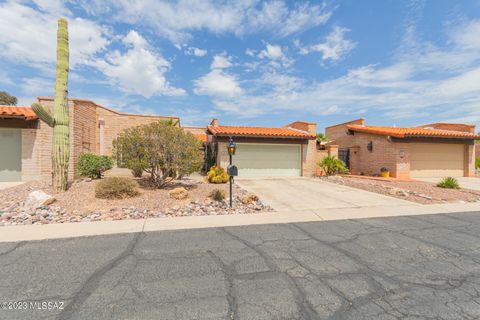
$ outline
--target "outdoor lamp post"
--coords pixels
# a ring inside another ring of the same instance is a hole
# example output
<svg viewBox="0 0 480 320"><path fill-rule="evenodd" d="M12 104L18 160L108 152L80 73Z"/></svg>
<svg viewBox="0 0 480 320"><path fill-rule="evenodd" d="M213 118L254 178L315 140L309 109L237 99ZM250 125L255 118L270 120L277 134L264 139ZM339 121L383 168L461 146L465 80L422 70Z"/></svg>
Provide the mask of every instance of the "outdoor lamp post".
<svg viewBox="0 0 480 320"><path fill-rule="evenodd" d="M237 175L237 170L235 166L233 166L232 161L232 156L235 155L236 148L236 144L233 141L233 140L231 136L229 139L229 144L227 147L228 152L229 156L229 166L227 170L229 175L230 189L230 209L232 206L232 188L234 176Z"/></svg>

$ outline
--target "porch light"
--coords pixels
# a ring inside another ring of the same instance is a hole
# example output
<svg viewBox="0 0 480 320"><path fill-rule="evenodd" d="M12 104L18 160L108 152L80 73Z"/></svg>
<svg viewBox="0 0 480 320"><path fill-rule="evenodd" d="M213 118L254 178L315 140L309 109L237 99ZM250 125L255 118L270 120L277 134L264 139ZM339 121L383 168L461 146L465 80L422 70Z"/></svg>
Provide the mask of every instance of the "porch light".
<svg viewBox="0 0 480 320"><path fill-rule="evenodd" d="M236 145L233 141L231 137L230 136L229 143L229 144L227 148L229 156L235 155L236 149Z"/></svg>

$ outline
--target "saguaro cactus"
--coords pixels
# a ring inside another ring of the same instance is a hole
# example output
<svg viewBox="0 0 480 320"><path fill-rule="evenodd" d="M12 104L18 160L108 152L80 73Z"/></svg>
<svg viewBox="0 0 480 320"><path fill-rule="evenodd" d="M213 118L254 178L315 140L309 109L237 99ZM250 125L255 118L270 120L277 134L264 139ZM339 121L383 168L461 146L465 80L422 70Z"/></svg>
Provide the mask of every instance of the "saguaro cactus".
<svg viewBox="0 0 480 320"><path fill-rule="evenodd" d="M53 115L50 109L37 103L32 104L32 108L39 118L48 125L53 128L52 169L52 182L53 188L57 191L65 191L68 186L69 145L69 122L68 99L68 87L69 55L68 24L66 19L58 19L57 43L57 57L56 72L55 93Z"/></svg>

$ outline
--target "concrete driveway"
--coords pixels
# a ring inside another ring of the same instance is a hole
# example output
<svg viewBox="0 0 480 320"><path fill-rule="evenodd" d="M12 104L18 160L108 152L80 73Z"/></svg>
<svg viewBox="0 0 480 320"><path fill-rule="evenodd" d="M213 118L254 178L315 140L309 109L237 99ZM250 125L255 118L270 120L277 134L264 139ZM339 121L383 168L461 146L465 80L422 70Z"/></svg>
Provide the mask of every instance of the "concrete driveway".
<svg viewBox="0 0 480 320"><path fill-rule="evenodd" d="M456 178L459 183L460 187L462 188L474 190L479 190L480 192L480 178L478 177L460 177ZM439 182L444 178L442 177L436 177L434 178L417 178L417 180L433 183L435 183L435 184Z"/></svg>
<svg viewBox="0 0 480 320"><path fill-rule="evenodd" d="M313 178L265 178L263 179L239 179L235 181L242 187L258 195L260 199L274 208L278 211L294 211L343 208L353 208L377 206L387 206L412 205L412 203L407 201L361 190L340 185Z"/></svg>
<svg viewBox="0 0 480 320"><path fill-rule="evenodd" d="M0 190L1 190L17 186L18 185L20 185L26 182L0 182Z"/></svg>

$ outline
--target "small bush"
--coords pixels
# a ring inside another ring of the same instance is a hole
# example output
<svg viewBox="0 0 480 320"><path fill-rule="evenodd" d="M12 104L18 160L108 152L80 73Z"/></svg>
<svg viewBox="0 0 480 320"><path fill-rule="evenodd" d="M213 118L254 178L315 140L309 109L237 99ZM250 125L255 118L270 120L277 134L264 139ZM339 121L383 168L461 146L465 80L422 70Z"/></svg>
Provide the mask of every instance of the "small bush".
<svg viewBox="0 0 480 320"><path fill-rule="evenodd" d="M127 198L135 196L139 194L137 182L129 178L125 177L108 177L96 183L95 190L95 195L97 198L110 199L120 199Z"/></svg>
<svg viewBox="0 0 480 320"><path fill-rule="evenodd" d="M142 162L136 159L135 159L128 162L127 167L131 169L131 172L133 176L138 178L142 177L144 171L146 167Z"/></svg>
<svg viewBox="0 0 480 320"><path fill-rule="evenodd" d="M113 167L113 162L111 158L107 156L101 156L91 153L85 153L80 155L78 162L78 166L79 172L81 176L88 177L94 179L98 179L102 177L103 172L107 171Z"/></svg>
<svg viewBox="0 0 480 320"><path fill-rule="evenodd" d="M475 163L475 167L476 169L480 169L480 157L478 157L477 159L476 157Z"/></svg>
<svg viewBox="0 0 480 320"><path fill-rule="evenodd" d="M224 169L218 166L212 166L208 172L207 175L208 181L211 183L217 184L226 183L229 181L229 176Z"/></svg>
<svg viewBox="0 0 480 320"><path fill-rule="evenodd" d="M169 191L169 196L174 199L179 200L186 199L188 196L188 192L185 188L181 187L177 188L172 189L174 190Z"/></svg>
<svg viewBox="0 0 480 320"><path fill-rule="evenodd" d="M457 180L455 178L451 177L445 177L447 178L443 178L437 185L437 187L443 188L454 189L460 189L460 187Z"/></svg>
<svg viewBox="0 0 480 320"><path fill-rule="evenodd" d="M334 156L327 156L318 162L318 166L322 169L327 176L329 176L339 174L344 174L349 173L349 171L345 164L342 160L338 159Z"/></svg>
<svg viewBox="0 0 480 320"><path fill-rule="evenodd" d="M224 200L226 196L226 192L223 190L219 189L215 189L210 192L209 197L216 201L220 201Z"/></svg>

